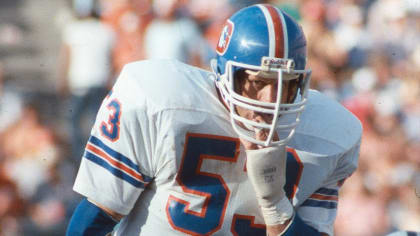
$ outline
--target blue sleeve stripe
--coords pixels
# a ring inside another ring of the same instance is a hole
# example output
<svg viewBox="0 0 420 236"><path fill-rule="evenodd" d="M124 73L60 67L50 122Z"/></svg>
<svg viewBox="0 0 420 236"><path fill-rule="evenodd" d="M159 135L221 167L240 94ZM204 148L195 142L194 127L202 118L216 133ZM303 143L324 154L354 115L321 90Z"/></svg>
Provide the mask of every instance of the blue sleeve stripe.
<svg viewBox="0 0 420 236"><path fill-rule="evenodd" d="M335 201L323 201L311 199L307 199L301 206L319 207L329 209L336 209L337 207L337 202Z"/></svg>
<svg viewBox="0 0 420 236"><path fill-rule="evenodd" d="M324 194L322 195L329 195L338 196L338 190L335 189L321 188L319 189L314 193Z"/></svg>
<svg viewBox="0 0 420 236"><path fill-rule="evenodd" d="M117 160L122 162L133 169L137 171L138 171L138 166L134 163L131 160L120 153L116 152L116 151L109 147L105 144L99 139L94 136L91 136L89 140L89 143L91 143L100 148L108 154Z"/></svg>
<svg viewBox="0 0 420 236"><path fill-rule="evenodd" d="M84 157L93 162L104 168L114 175L115 176L129 183L135 187L144 189L146 185L146 184L141 182L122 171L121 170L114 167L108 163L108 162L92 153L86 150L84 156Z"/></svg>
<svg viewBox="0 0 420 236"><path fill-rule="evenodd" d="M123 164L141 176L144 182L148 182L147 183L152 181L152 178L141 173L138 166L134 163L127 157L120 153L114 150L108 146L99 139L92 135L89 139L88 143L92 144L97 147L99 148L111 157L117 161Z"/></svg>
<svg viewBox="0 0 420 236"><path fill-rule="evenodd" d="M143 182L141 183L146 183L143 178L142 174L135 170L134 170L123 163L118 161L118 160L106 153L99 147L96 146L90 143L87 143L85 151L90 153L98 158L100 158L114 168L118 169L134 178L138 181Z"/></svg>

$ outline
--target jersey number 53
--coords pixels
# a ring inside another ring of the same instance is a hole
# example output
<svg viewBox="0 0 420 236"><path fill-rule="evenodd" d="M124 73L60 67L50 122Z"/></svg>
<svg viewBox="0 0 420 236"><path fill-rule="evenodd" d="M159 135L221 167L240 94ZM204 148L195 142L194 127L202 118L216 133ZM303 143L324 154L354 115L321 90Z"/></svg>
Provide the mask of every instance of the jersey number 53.
<svg viewBox="0 0 420 236"><path fill-rule="evenodd" d="M172 227L177 230L190 235L210 235L218 231L222 226L224 219L229 197L231 193L223 178L218 174L205 172L200 170L204 159L211 159L224 162L236 162L239 155L239 140L235 138L210 135L196 134L189 133L187 136L180 168L177 175L176 180L182 188L185 193L197 195L205 198L203 206L200 212L190 210L190 203L183 199L170 195L166 207L166 211L167 217ZM254 216L239 215L235 214L232 221L231 228L231 234L240 236L249 235L266 236L265 225L259 224L253 224ZM300 177L301 172L303 167L294 150L288 149L287 162L286 183L285 188L287 195L290 199L294 196Z"/></svg>

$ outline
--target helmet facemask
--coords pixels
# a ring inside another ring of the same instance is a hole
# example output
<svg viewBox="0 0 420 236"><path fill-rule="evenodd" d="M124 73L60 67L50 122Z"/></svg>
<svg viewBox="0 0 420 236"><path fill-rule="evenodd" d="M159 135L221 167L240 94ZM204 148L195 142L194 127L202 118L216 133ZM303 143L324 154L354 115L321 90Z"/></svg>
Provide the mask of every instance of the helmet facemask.
<svg viewBox="0 0 420 236"><path fill-rule="evenodd" d="M226 62L225 74L217 74L213 66L213 70L217 75L217 85L226 104L229 107L232 127L240 137L255 144L263 146L283 145L292 138L295 129L299 121L299 117L304 108L307 98L307 93L309 84L310 70L295 70L293 60L279 58L263 57L261 61L261 66L250 65L232 61ZM276 97L275 102L265 102L243 96L238 88L240 76L237 75L245 72L260 77L267 78L267 80L278 80L272 82L277 83ZM265 117L264 121L257 122L240 115L237 110L248 110ZM264 129L267 134L265 140L256 140L256 134ZM287 98L281 98L284 94L285 84L287 84Z"/></svg>

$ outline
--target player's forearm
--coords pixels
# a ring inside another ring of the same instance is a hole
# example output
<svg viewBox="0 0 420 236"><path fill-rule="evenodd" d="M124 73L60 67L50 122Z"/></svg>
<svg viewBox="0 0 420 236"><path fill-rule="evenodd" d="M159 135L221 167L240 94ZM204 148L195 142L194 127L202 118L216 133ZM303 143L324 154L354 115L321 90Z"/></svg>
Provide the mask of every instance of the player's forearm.
<svg viewBox="0 0 420 236"><path fill-rule="evenodd" d="M117 220L110 216L110 214L105 211L101 208L86 199L83 199L75 210L69 224L67 229L66 236L84 236L91 235L104 236L109 234L113 229L118 222Z"/></svg>
<svg viewBox="0 0 420 236"><path fill-rule="evenodd" d="M247 175L255 191L257 200L267 228L267 235L272 236L284 235L285 236L305 235L312 236L321 236L319 232L304 222L296 213L291 203L287 197L283 188L285 181L286 151L284 146L274 146L261 149L256 149L246 150L247 158Z"/></svg>

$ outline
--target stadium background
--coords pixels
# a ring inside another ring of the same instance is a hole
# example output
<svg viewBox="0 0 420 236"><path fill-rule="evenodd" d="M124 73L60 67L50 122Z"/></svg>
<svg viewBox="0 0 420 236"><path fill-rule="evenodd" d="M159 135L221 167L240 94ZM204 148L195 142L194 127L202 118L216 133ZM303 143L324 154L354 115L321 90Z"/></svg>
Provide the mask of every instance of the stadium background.
<svg viewBox="0 0 420 236"><path fill-rule="evenodd" d="M420 231L420 43L420 0L283 0L260 1L254 0L180 0L174 11L175 17L170 21L187 20L192 31L185 34L189 45L182 55L172 53L174 57L207 69L223 21L233 11L248 4L263 2L270 2L284 9L301 23L307 35L309 52L309 66L313 69L312 87L322 91L342 103L362 121L364 128L359 168L346 182L341 190L335 231L337 236L384 235L397 229ZM72 155L71 126L69 118L73 112L69 96L61 90L63 31L70 22L76 20L70 0L1 0L0 5L0 235L62 235L73 210L80 197L71 190L80 157ZM135 60L163 56L150 53L160 51L151 44L145 48L149 26L158 21L158 15L148 0L102 0L100 21L114 30L114 38L109 66L114 72L111 78L111 84L124 63ZM97 108L93 105L82 116L85 139ZM182 43L171 45L169 40L170 47L185 47ZM154 0L165 4L172 0Z"/></svg>

